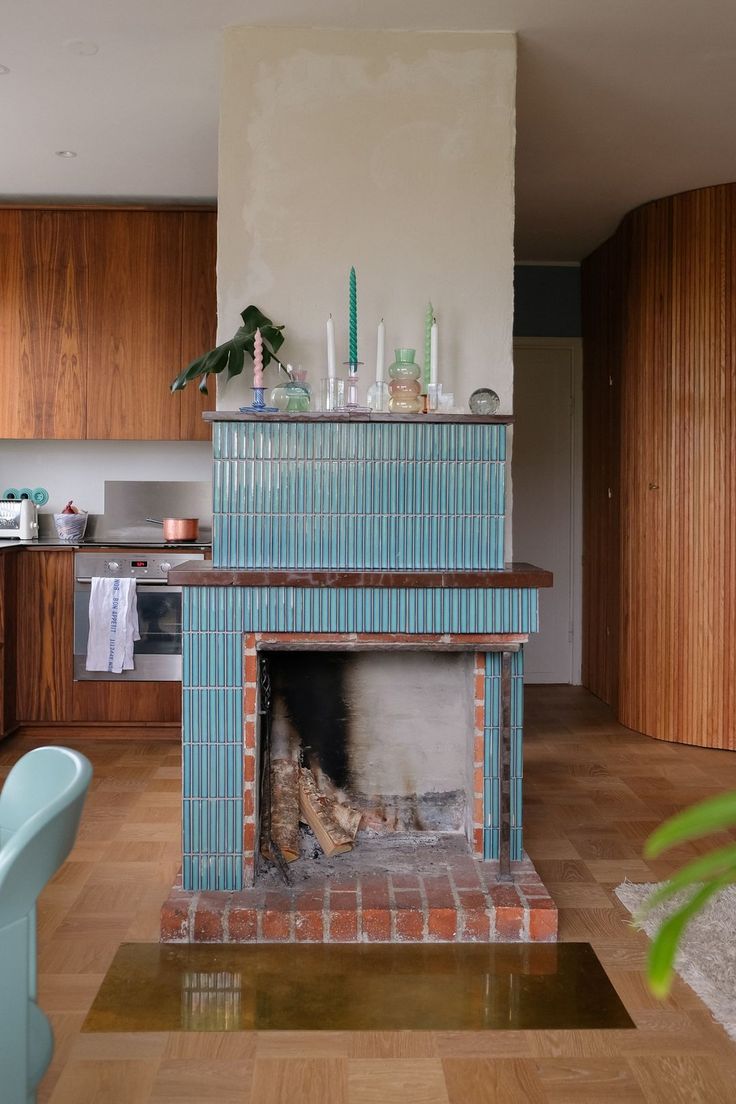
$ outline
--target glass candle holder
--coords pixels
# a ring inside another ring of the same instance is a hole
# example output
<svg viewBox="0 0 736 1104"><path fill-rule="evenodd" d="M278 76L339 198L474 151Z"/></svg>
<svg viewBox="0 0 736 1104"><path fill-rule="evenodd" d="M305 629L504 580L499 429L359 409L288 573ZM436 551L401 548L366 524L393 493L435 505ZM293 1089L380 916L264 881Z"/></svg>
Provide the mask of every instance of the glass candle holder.
<svg viewBox="0 0 736 1104"><path fill-rule="evenodd" d="M344 408L345 404L345 383L344 379L335 377L329 377L322 380L321 391L321 409L327 412L340 410Z"/></svg>

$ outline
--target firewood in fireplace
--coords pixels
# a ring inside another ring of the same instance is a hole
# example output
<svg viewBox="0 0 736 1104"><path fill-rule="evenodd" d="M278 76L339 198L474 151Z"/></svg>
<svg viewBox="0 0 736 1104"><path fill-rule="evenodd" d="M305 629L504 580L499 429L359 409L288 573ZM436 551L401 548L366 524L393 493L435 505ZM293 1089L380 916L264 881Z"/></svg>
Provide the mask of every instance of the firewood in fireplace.
<svg viewBox="0 0 736 1104"><path fill-rule="evenodd" d="M270 838L280 851L285 861L289 863L299 858L300 851L299 834L299 765L295 760L288 758L271 759L271 799ZM262 851L268 859L273 856L266 853L269 849L267 840Z"/></svg>
<svg viewBox="0 0 736 1104"><path fill-rule="evenodd" d="M330 856L352 850L354 834L342 827L334 815L336 803L319 791L312 773L308 768L301 767L299 773L299 805L302 818L313 831L325 855ZM360 818L358 813L358 824Z"/></svg>
<svg viewBox="0 0 736 1104"><path fill-rule="evenodd" d="M347 804L336 801L332 808L332 816L339 825L349 836L354 841L362 821L362 813L356 809Z"/></svg>

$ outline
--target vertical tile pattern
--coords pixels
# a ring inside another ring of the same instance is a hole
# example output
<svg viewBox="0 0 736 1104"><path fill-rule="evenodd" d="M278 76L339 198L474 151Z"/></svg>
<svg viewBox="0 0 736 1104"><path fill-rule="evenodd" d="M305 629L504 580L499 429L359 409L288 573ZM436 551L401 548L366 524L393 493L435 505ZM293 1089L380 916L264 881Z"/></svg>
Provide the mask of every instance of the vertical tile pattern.
<svg viewBox="0 0 736 1104"><path fill-rule="evenodd" d="M298 567L321 569L492 569L504 566L505 426L487 424L379 422L304 422L283 421L215 422L213 435L214 469L213 561L216 566L285 569Z"/></svg>
<svg viewBox="0 0 736 1104"><path fill-rule="evenodd" d="M214 562L216 566L272 568L492 569L503 565L505 425L390 422L301 422L285 420L214 423ZM239 890L252 882L255 861L258 788L258 634L384 634L527 634L538 629L537 590L477 588L415 589L398 588L184 587L183 620L183 883L186 890ZM501 731L500 653L488 652L476 662L472 829L473 853L488 859L498 857L501 808L499 747ZM522 660L519 652L513 656L511 780L511 858L521 858L521 792Z"/></svg>
<svg viewBox="0 0 736 1104"><path fill-rule="evenodd" d="M512 862L521 861L523 853L523 830L522 807L523 772L523 707L524 703L523 668L524 657L522 648L511 654L511 703L510 796L510 858Z"/></svg>
<svg viewBox="0 0 736 1104"><path fill-rule="evenodd" d="M501 797L501 732L502 718L501 673L502 652L486 652L484 666L484 753L483 856L486 860L498 859L500 854Z"/></svg>
<svg viewBox="0 0 736 1104"><path fill-rule="evenodd" d="M257 672L256 637L258 633L392 634L528 633L537 625L537 592L532 590L417 590L364 588L329 590L290 588L187 587L183 596L183 879L185 889L239 889L250 882L254 862L257 788ZM500 654L490 652L483 658L482 679L476 678L476 713L478 766L474 771L474 849L488 859L497 857L500 820L499 762L500 720ZM521 803L522 657L513 653L512 736L512 859L521 856Z"/></svg>
<svg viewBox="0 0 736 1104"><path fill-rule="evenodd" d="M498 859L500 854L501 804L501 753L502 719L501 678L502 652L487 652L484 657L483 668L483 857L487 860ZM522 797L523 773L523 649L511 653L511 672L510 791L509 795L510 815L510 861L521 861L523 850Z"/></svg>

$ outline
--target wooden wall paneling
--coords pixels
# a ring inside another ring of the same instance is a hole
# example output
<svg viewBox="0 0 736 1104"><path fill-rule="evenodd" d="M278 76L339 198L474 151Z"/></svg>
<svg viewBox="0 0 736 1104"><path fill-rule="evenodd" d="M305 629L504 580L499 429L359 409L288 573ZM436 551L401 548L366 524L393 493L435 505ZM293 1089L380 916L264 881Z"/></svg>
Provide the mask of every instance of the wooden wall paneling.
<svg viewBox="0 0 736 1104"><path fill-rule="evenodd" d="M183 224L181 318L181 367L215 346L216 339L216 248L217 216L215 211L184 213ZM180 404L180 435L183 440L210 440L211 427L202 421L202 411L215 409L216 385L211 379L207 397L200 392L196 383L189 384L184 390L171 397L171 401Z"/></svg>
<svg viewBox="0 0 736 1104"><path fill-rule="evenodd" d="M583 266L584 400L584 451L583 660L582 683L608 704L614 704L617 692L618 674L619 600L619 424L620 368L622 336L620 323L621 305L617 299L610 300L608 290L617 284L626 259L625 241L617 236L599 249Z"/></svg>
<svg viewBox="0 0 736 1104"><path fill-rule="evenodd" d="M618 716L624 723L657 738L736 750L736 276L736 185L725 185L656 201L630 214L612 239L586 263L586 364L596 365L616 341L602 323L608 308L621 340L620 437L620 617ZM595 617L601 603L596 576L586 571L586 677L594 692L603 666ZM586 555L604 539L607 522L593 495L586 495ZM597 278L614 243L628 252L628 262L607 283ZM586 406L586 434L600 426L600 402L589 396ZM594 372L586 382L594 391L601 384ZM586 459L596 460L592 445Z"/></svg>
<svg viewBox="0 0 736 1104"><path fill-rule="evenodd" d="M90 282L94 290L95 327L90 344L87 437L91 439L180 439L180 405L172 399L168 386L181 366L181 305L182 213L158 211L136 212L85 211L89 227Z"/></svg>
<svg viewBox="0 0 736 1104"><path fill-rule="evenodd" d="M48 551L34 550L16 553L16 596L20 596L22 604L18 612L16 630L16 711L18 721L64 721L70 713L73 670L73 551L59 550Z"/></svg>

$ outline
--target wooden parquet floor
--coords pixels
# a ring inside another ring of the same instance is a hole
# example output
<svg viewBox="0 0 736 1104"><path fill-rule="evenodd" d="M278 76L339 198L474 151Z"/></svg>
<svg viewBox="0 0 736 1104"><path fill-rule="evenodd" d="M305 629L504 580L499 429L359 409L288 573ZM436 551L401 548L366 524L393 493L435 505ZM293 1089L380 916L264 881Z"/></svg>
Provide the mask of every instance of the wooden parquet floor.
<svg viewBox="0 0 736 1104"><path fill-rule="evenodd" d="M718 1104L736 1101L736 1049L696 996L680 980L664 1004L650 996L642 975L647 940L632 930L611 890L624 878L658 881L700 845L684 848L671 860L646 863L641 858L642 841L657 823L682 806L724 788L736 788L736 754L660 744L616 725L607 709L580 688L531 688L527 693L526 846L561 909L561 939L591 941L639 1030L431 1033L200 1033L80 1034L81 1022L121 941L157 941L159 909L179 866L180 769L178 745L160 741L91 740L69 735L67 742L85 751L94 763L95 779L74 853L42 896L39 907L40 1002L52 1017L56 1038L55 1058L38 1097L43 1104L188 1104L500 1104L654 1104ZM0 745L0 779L31 743L18 735Z"/></svg>

